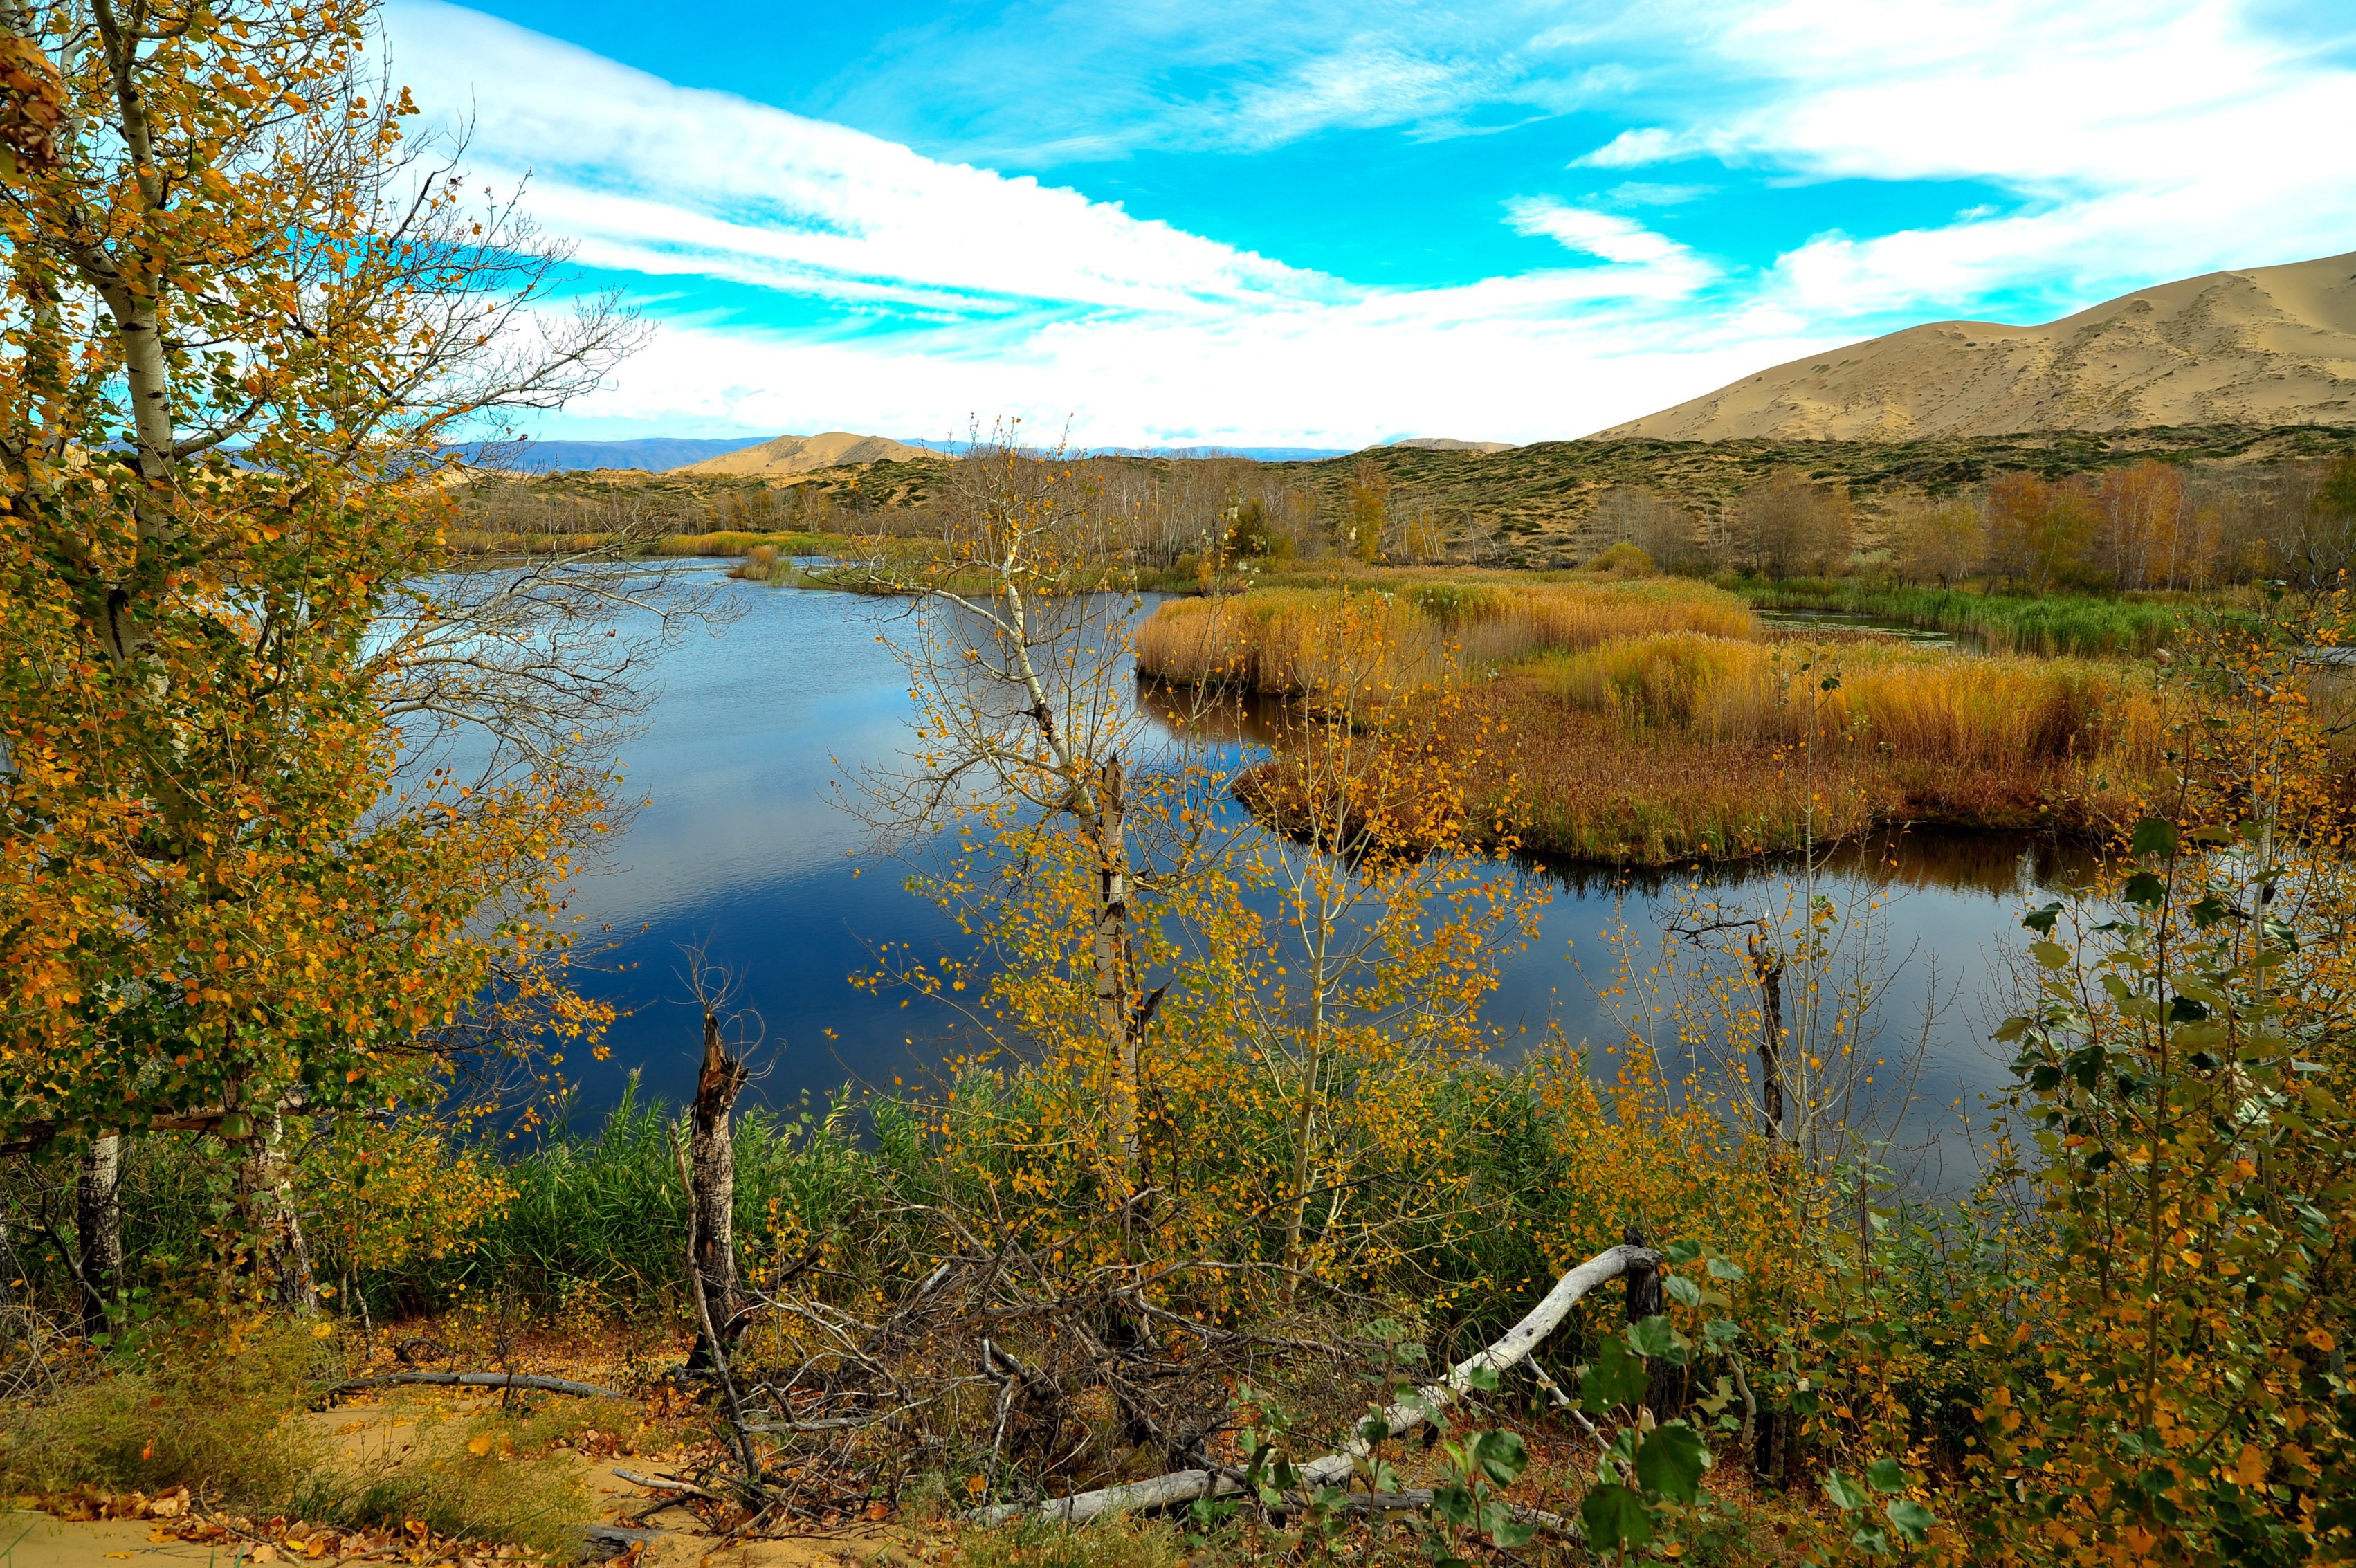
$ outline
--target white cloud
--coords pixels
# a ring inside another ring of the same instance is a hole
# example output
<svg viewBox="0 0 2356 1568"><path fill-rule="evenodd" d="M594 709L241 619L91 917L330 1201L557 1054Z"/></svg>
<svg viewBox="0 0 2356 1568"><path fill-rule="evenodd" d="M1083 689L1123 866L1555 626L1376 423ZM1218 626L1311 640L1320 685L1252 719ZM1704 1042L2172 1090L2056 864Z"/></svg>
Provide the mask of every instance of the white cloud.
<svg viewBox="0 0 2356 1568"><path fill-rule="evenodd" d="M1443 16L1414 0L1014 0L1002 5L961 7L948 20L908 30L847 67L818 95L829 113L965 156L1032 165L1126 156L1137 151L1262 149L1329 130L1410 125L1444 134L1465 111L1504 105L1552 113L1624 90L1629 78L1614 62L1588 66L1544 31L1563 7L1550 0L1490 0L1451 6Z"/></svg>
<svg viewBox="0 0 2356 1568"><path fill-rule="evenodd" d="M1658 25L1691 38L1702 53L1688 68L1719 87L1685 117L1625 132L1578 162L1590 167L1627 167L1707 156L1814 179L1969 179L2008 188L2020 198L2008 212L1979 207L1945 224L1878 236L1822 235L1783 257L1767 286L1794 310L1821 318L1962 303L2000 293L2079 306L2136 284L2233 265L2304 259L2356 246L2356 144L2344 133L2356 75L2327 52L2265 31L2265 8L2235 0L2094 0L2056 6L2040 0L1794 0L1758 7L1712 2L1657 12Z"/></svg>
<svg viewBox="0 0 2356 1568"><path fill-rule="evenodd" d="M1677 207L1686 206L1717 193L1718 186L1699 184L1665 184L1626 180L1604 194L1604 199L1625 206Z"/></svg>
<svg viewBox="0 0 2356 1568"><path fill-rule="evenodd" d="M1351 444L1404 428L1522 440L1572 435L1645 413L1775 361L1999 295L2049 299L2057 314L2136 284L2223 265L2294 259L2356 245L2356 146L2344 133L2356 79L2325 55L2271 44L2230 0L2151 0L2056 7L2027 0L1937 0L1901 8L1858 0L1672 0L1566 24L1515 4L1473 8L1444 35L1401 5L1344 13L1312 4L1267 16L1274 61L1196 101L1143 101L1106 117L1104 151L1164 134L1176 145L1267 145L1336 125L1434 124L1487 103L1560 103L1613 94L1634 126L1578 161L1605 169L1707 156L1793 178L1969 178L2012 190L2015 200L1892 233L1825 232L1746 274L1601 204L1676 206L1710 188L1630 183L1583 204L1534 190L1505 202L1504 225L1560 244L1582 260L1439 288L1377 287L1229 245L1036 180L924 156L899 142L715 92L691 91L439 0L396 0L395 67L433 109L474 112L477 163L509 178L531 171L531 209L594 266L669 279L712 278L817 305L813 325L761 330L675 314L582 416L669 429L851 427L924 436L1006 411L1090 443ZM1230 4L1122 9L1177 69L1210 71L1238 58L1240 16ZM1119 78L1070 108L1067 142L1123 87ZM1009 103L1035 98L1035 78L998 83Z"/></svg>
<svg viewBox="0 0 2356 1568"><path fill-rule="evenodd" d="M1086 306L1180 310L1272 295L1313 298L1333 289L1332 281L1032 180L933 160L876 136L714 92L688 90L475 12L425 0L392 11L396 70L418 85L429 112L471 110L477 167L496 178L532 172L531 209L553 230L581 243L584 262L662 274L693 273L846 299L895 299L919 305L1049 300Z"/></svg>
<svg viewBox="0 0 2356 1568"><path fill-rule="evenodd" d="M1659 127L1641 127L1623 131L1605 145L1573 160L1570 166L1612 169L1631 168L1700 156L1711 150L1709 138Z"/></svg>
<svg viewBox="0 0 2356 1568"><path fill-rule="evenodd" d="M1531 198L1509 215L1522 232L1549 235L1595 262L1426 290L1372 288L1236 249L1033 180L930 159L883 139L714 92L689 91L473 12L425 2L396 9L396 64L432 111L471 102L477 157L496 176L530 176L530 209L588 265L664 277L714 277L880 316L792 334L672 319L608 389L575 405L580 418L680 428L850 426L929 435L1004 411L1102 445L1176 438L1354 445L1402 421L1532 438L1603 424L1697 373L1596 379L1565 371L1675 344L1674 304L1708 282L1710 269L1684 247L1629 219Z"/></svg>
<svg viewBox="0 0 2356 1568"><path fill-rule="evenodd" d="M1713 277L1713 271L1685 246L1626 217L1570 206L1552 198L1517 198L1506 203L1509 221L1518 233L1550 237L1572 251L1591 254L1633 271L1626 292L1654 297L1673 297L1694 293Z"/></svg>

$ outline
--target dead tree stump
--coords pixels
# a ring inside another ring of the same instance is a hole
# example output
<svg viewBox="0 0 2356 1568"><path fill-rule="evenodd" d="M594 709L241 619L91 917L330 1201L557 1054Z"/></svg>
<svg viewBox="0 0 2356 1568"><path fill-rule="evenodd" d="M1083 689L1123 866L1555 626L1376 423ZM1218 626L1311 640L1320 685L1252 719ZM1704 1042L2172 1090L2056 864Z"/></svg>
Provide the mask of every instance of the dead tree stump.
<svg viewBox="0 0 2356 1568"><path fill-rule="evenodd" d="M703 1011L703 1050L692 1107L690 1141L691 1254L723 1358L731 1350L746 1320L734 1244L733 1225L734 1187L733 1109L750 1075L746 1062L727 1053L719 1017L708 1008ZM713 1348L699 1332L699 1343L688 1364L691 1369L714 1364Z"/></svg>
<svg viewBox="0 0 2356 1568"><path fill-rule="evenodd" d="M1657 1264L1632 1260L1625 1273L1625 1320L1633 1325L1651 1316L1665 1316L1665 1290ZM1648 1385L1644 1402L1657 1419L1664 1419L1683 1406L1687 1384L1687 1369L1656 1358L1648 1359ZM1623 1240L1628 1247L1642 1249L1648 1247L1641 1229L1632 1223L1623 1230Z"/></svg>

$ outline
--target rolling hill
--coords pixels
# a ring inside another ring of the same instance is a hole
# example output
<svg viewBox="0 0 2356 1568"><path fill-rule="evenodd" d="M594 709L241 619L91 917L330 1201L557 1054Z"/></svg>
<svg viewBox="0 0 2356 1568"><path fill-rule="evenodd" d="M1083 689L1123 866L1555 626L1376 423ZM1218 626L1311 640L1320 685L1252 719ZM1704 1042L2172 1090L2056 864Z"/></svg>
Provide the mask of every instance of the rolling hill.
<svg viewBox="0 0 2356 1568"><path fill-rule="evenodd" d="M2356 425L2356 252L2297 263L2222 272L2142 289L2037 327L1955 320L1926 324L1773 367L1698 398L1600 433L1598 438L1632 437L1677 441L1740 439L1890 442L2062 431L2125 431L2166 426Z"/></svg>
<svg viewBox="0 0 2356 1568"><path fill-rule="evenodd" d="M886 460L899 462L936 459L937 454L890 438L843 432L830 432L809 436L787 435L686 465L680 471L692 474L741 477L787 477L809 474L833 467Z"/></svg>

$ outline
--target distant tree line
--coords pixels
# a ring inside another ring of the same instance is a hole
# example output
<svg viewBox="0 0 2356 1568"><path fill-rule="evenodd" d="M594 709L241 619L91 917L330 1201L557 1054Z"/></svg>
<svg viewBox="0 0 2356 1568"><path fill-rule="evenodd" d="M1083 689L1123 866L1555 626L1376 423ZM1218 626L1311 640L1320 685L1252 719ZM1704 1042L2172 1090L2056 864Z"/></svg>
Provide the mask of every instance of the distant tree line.
<svg viewBox="0 0 2356 1568"><path fill-rule="evenodd" d="M2226 467L2145 461L2096 473L2050 478L2027 469L2003 473L1984 485L1853 498L1847 482L1782 467L1727 499L1693 501L1646 485L1616 484L1600 492L1574 553L1590 564L1625 544L1656 570L1702 576L1730 571L1779 579L1863 574L1918 584L1988 583L2019 592L2197 589L2266 577L2325 586L2356 558L2356 458ZM1110 553L1151 571L1180 571L1205 562L1269 566L1328 559L1411 564L1493 560L1500 535L1472 509L1361 455L1341 484L1315 483L1298 467L1235 457L1149 458L1033 452L1022 458L1068 478L1071 501ZM482 477L457 497L456 526L489 541L787 532L927 537L948 527L961 457L933 464L880 464L791 480Z"/></svg>
<svg viewBox="0 0 2356 1568"><path fill-rule="evenodd" d="M1904 492L1884 502L1877 517L1864 521L1844 484L1819 482L1794 470L1778 471L1710 514L1642 487L1614 487L1600 498L1593 524L1599 546L1633 543L1664 570L1698 574L1729 569L1778 579L1867 572L1911 583L1948 585L1979 579L2019 591L2198 589L2269 577L2324 588L2356 563L2356 458L2234 469L2191 469L2150 459L2102 473L2050 479L2029 471L2007 472L1982 488L1948 493Z"/></svg>

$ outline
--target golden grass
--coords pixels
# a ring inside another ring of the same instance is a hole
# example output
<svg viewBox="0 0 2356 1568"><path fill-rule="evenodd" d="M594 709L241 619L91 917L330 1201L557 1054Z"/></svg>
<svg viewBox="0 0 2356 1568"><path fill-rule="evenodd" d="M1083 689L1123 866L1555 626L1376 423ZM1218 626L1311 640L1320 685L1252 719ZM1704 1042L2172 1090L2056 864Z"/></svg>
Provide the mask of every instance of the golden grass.
<svg viewBox="0 0 2356 1568"><path fill-rule="evenodd" d="M645 553L659 557L747 557L763 548L787 555L832 553L851 542L841 536L790 532L781 532L720 531L701 533L664 536L651 542Z"/></svg>
<svg viewBox="0 0 2356 1568"><path fill-rule="evenodd" d="M1283 587L1165 604L1137 634L1140 669L1162 680L1283 694L1355 714L1398 699L1440 712L1464 756L1481 757L1472 817L1507 822L1529 848L1640 864L1772 853L1904 821L2094 830L2130 813L2164 772L2162 723L2150 679L2128 666L2073 659L1978 657L1869 637L1811 637L1763 629L1733 596L1686 582L1524 582L1392 578L1384 587ZM1271 811L1285 799L1285 746L1251 784ZM1477 700L1434 704L1422 695L1447 686Z"/></svg>
<svg viewBox="0 0 2356 1568"><path fill-rule="evenodd" d="M1866 640L1808 648L1687 635L1642 639L1534 660L1487 691L1489 732L1502 738L1487 785L1495 796L1513 795L1524 841L1533 847L1588 857L1648 864L1783 851L1905 821L2092 830L2128 814L2162 772L2165 735L2150 682L2117 666L2074 660L1976 658Z"/></svg>
<svg viewBox="0 0 2356 1568"><path fill-rule="evenodd" d="M1787 746L1813 737L1895 755L1970 767L2023 768L2069 757L2091 761L2115 753L2139 770L2158 762L2158 722L2147 682L2115 666L2072 660L1967 657L1881 641L1858 640L1826 645L1765 644L1689 634L1631 639L1531 660L1525 671L1541 688L1569 707L1613 718L1630 731L1674 730L1704 741Z"/></svg>
<svg viewBox="0 0 2356 1568"><path fill-rule="evenodd" d="M1379 588L1261 588L1243 595L1173 600L1162 606L1136 634L1137 657L1142 673L1183 684L1238 686L1265 693L1315 696L1344 680L1365 679L1364 649L1377 645L1385 652L1380 679L1398 690L1443 680L1462 662L1506 664L1546 651L1587 649L1617 639L1682 631L1737 639L1759 635L1760 624L1739 598L1712 587L1687 582L1553 583L1394 579ZM1336 646L1335 625L1347 624L1354 647Z"/></svg>

